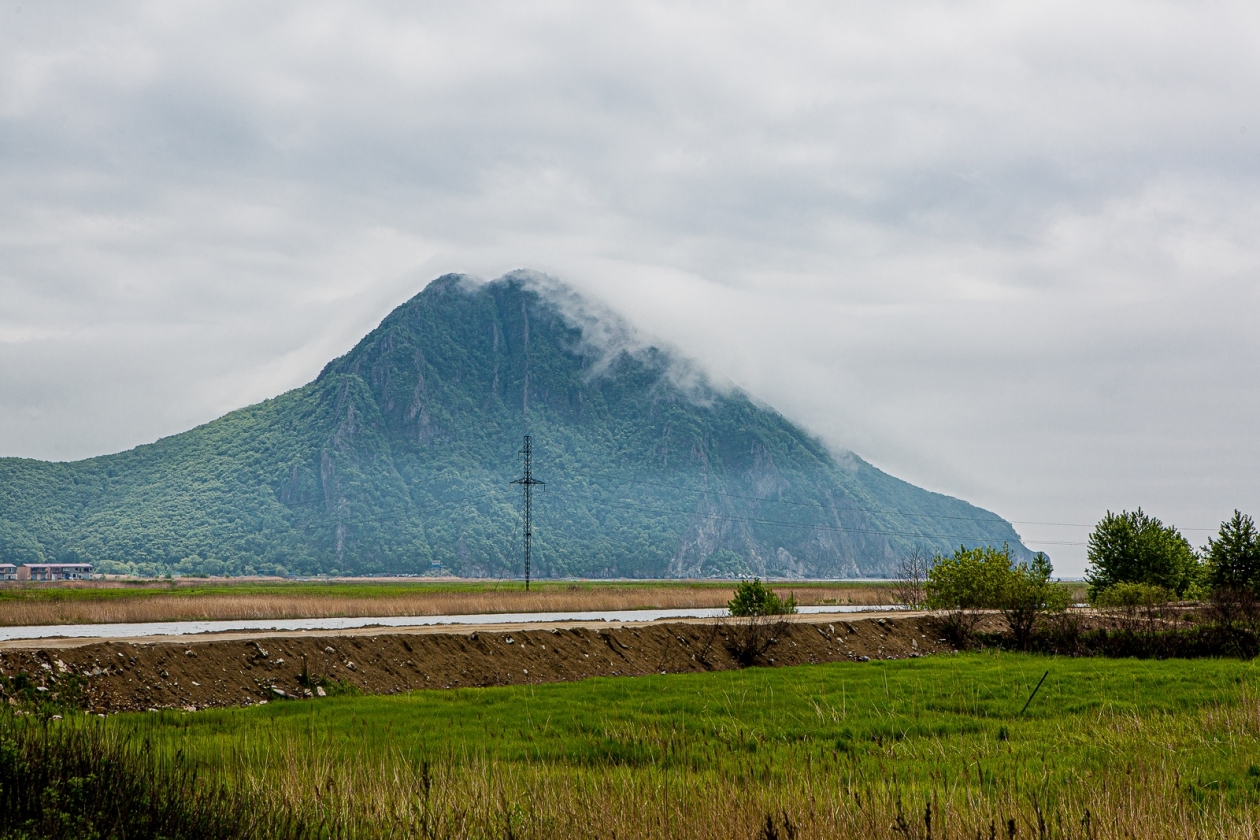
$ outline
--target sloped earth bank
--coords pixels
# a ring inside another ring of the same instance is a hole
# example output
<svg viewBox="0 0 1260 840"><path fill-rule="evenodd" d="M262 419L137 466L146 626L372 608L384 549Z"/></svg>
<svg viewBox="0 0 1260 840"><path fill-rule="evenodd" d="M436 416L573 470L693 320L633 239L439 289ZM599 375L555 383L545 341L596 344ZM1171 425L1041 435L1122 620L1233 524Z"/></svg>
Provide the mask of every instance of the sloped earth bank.
<svg viewBox="0 0 1260 840"><path fill-rule="evenodd" d="M743 665L733 652L746 628L739 620L689 621L618 625L568 624L484 627L462 632L429 628L383 633L376 629L335 633L299 633L83 643L79 640L42 640L39 645L10 643L0 647L0 689L18 706L18 695L39 696L102 713L163 708L199 709L308 698L349 691L384 695L413 690L570 681L596 676L622 676L736 669ZM848 618L799 616L789 621L764 654L750 664L768 666L915 657L952 650L933 629L928 616Z"/></svg>

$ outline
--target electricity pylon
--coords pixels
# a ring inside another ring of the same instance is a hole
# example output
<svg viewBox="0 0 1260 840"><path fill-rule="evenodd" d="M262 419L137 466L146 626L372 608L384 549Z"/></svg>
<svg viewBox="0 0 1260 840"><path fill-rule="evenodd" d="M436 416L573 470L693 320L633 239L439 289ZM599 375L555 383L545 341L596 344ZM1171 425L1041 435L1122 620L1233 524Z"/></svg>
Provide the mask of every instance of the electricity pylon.
<svg viewBox="0 0 1260 840"><path fill-rule="evenodd" d="M510 483L522 486L524 502L523 508L524 526L524 548L525 587L528 592L530 585L531 559L532 519L531 505L532 487L538 485L545 486L545 482L539 481L532 478L531 452L531 437L527 434L524 438L524 447L521 453L524 460L524 476Z"/></svg>

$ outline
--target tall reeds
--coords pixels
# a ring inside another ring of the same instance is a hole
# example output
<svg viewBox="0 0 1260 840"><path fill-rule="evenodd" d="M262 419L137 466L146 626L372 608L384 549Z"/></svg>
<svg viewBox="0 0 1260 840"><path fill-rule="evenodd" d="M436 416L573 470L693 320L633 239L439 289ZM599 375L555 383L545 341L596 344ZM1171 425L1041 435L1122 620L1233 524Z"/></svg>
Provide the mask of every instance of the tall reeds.
<svg viewBox="0 0 1260 840"><path fill-rule="evenodd" d="M1084 784L1059 790L1037 785L1036 779L1005 779L983 790L954 779L929 789L899 784L894 775L872 779L821 765L780 768L774 780L750 781L747 773L692 773L677 767L580 767L492 761L476 758L430 760L402 755L337 761L311 746L282 748L266 762L244 761L232 771L250 799L338 837L581 838L648 838L664 840L715 840L719 838L953 838L993 837L1110 839L1133 838L1244 838L1260 836L1260 820L1254 808L1229 808L1223 798L1197 802L1185 789L1172 759L1082 780Z"/></svg>
<svg viewBox="0 0 1260 840"><path fill-rule="evenodd" d="M697 608L725 606L732 590L722 587L582 585L571 589L555 586L528 593L501 589L490 591L440 591L358 597L341 593L326 595L311 594L235 593L196 595L138 593L135 597L79 598L60 600L6 600L0 603L0 625L41 625L91 623L132 623L157 621L409 616L496 613L597 611L648 608ZM801 605L828 603L868 605L887 602L886 591L876 587L838 586L795 590Z"/></svg>

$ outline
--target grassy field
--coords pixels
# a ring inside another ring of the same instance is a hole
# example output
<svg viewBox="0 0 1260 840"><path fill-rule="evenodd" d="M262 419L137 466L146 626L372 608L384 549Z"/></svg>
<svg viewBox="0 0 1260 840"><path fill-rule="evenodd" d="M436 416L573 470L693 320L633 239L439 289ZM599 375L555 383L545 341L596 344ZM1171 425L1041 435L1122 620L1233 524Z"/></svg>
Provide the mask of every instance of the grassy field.
<svg viewBox="0 0 1260 840"><path fill-rule="evenodd" d="M389 697L334 697L316 702L278 702L246 710L118 716L102 726L196 765L203 780L217 779L271 810L291 813L349 836L791 838L836 837L1253 837L1260 831L1260 673L1254 664L1227 660L1159 661L1048 658L1013 654L970 654L924 659L641 678L594 679L574 684L425 692ZM1050 674L1023 714L1021 710L1045 671Z"/></svg>
<svg viewBox="0 0 1260 840"><path fill-rule="evenodd" d="M24 625L230 619L457 614L724 606L732 595L732 581L535 582L527 594L519 581L268 581L186 580L175 582L87 582L79 584L0 584L0 625ZM795 593L800 604L880 604L889 602L888 584L816 582L795 582L774 588Z"/></svg>

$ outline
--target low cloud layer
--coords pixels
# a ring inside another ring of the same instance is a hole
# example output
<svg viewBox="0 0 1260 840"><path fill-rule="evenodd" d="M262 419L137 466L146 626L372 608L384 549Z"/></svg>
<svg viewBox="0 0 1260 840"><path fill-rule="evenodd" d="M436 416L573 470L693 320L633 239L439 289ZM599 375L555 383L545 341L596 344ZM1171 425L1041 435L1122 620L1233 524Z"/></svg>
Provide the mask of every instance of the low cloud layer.
<svg viewBox="0 0 1260 840"><path fill-rule="evenodd" d="M1085 528L1107 509L1139 506L1184 528L1213 528L1237 506L1260 514L1258 297L1260 12L1247 3L678 4L474 3L420 10L404 3L99 3L71 7L4 0L0 23L0 454L65 460L129 448L303 383L429 280L449 270L489 277L526 267L559 277L841 447L917 484L966 498L1024 523L1016 527L1068 574L1083 569Z"/></svg>

